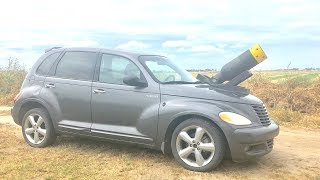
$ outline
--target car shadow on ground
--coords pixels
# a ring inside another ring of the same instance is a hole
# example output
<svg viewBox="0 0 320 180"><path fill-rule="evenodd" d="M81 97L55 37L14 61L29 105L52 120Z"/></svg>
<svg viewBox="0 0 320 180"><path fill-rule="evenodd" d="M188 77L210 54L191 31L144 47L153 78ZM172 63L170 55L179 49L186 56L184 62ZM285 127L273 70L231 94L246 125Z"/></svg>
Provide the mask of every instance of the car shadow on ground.
<svg viewBox="0 0 320 180"><path fill-rule="evenodd" d="M64 135L58 137L56 143L52 146L58 148L62 146L65 147L77 149L77 151L82 151L87 153L98 154L104 154L114 156L118 156L127 155L133 157L133 160L139 160L140 158L144 158L151 163L156 161L157 162L164 162L173 168L182 168L174 159L172 155L165 155L160 151L143 147L137 145L120 142L101 139L95 139L87 137L81 137L69 136ZM231 172L234 174L241 173L245 170L258 170L264 166L265 158L260 159L252 159L248 161L244 162L234 162L229 159L224 159L220 165L213 171L207 173L213 173L218 172L227 173Z"/></svg>

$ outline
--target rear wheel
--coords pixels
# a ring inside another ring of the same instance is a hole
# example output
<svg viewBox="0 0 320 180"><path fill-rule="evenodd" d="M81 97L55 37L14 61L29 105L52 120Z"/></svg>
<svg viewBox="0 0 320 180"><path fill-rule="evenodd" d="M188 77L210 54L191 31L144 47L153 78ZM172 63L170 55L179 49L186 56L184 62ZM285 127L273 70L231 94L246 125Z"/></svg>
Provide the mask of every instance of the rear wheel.
<svg viewBox="0 0 320 180"><path fill-rule="evenodd" d="M50 121L48 113L43 109L39 108L35 108L28 111L24 116L22 122L22 131L24 138L29 145L33 147L45 147L51 144L55 141L56 137L54 130L54 128L51 121Z"/></svg>
<svg viewBox="0 0 320 180"><path fill-rule="evenodd" d="M223 158L225 154L226 149L225 145L225 141L221 132L217 127L210 123L202 119L193 118L185 121L178 125L174 131L172 136L171 145L172 152L176 160L185 168L194 171L209 171L213 169L219 165Z"/></svg>

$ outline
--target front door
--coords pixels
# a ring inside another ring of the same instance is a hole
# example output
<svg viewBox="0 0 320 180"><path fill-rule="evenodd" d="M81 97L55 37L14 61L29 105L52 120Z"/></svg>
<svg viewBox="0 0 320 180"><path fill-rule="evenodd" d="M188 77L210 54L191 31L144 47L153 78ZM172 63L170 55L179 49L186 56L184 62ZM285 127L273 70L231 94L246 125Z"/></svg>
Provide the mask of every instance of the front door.
<svg viewBox="0 0 320 180"><path fill-rule="evenodd" d="M127 85L123 83L123 78L129 75L134 75L144 80L144 76L137 66L129 59L121 56L105 54L101 54L100 64L97 82L93 82L92 89L92 117L93 123L91 129L91 133L96 136L101 136L107 138L144 144L152 144L155 140L157 132L158 112L160 100L159 89L150 87L141 88Z"/></svg>

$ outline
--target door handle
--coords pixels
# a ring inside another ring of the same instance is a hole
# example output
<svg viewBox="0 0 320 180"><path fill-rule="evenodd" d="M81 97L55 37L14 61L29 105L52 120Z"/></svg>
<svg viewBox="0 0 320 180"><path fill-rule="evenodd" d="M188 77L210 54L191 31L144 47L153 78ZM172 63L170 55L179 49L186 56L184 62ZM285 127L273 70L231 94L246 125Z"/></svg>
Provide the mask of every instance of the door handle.
<svg viewBox="0 0 320 180"><path fill-rule="evenodd" d="M95 89L94 88L93 93L96 94L106 93L106 91L102 89Z"/></svg>
<svg viewBox="0 0 320 180"><path fill-rule="evenodd" d="M51 83L49 84L45 84L45 87L48 88L54 88L55 86L55 85Z"/></svg>

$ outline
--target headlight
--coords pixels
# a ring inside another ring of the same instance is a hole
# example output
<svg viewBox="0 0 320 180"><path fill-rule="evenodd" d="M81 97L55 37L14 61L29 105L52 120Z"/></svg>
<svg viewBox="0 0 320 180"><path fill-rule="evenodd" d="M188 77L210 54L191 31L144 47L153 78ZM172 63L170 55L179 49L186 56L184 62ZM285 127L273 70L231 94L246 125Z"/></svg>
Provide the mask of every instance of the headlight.
<svg viewBox="0 0 320 180"><path fill-rule="evenodd" d="M235 113L229 112L223 112L219 113L219 116L222 120L231 124L238 125L250 125L252 122L248 119L245 117Z"/></svg>

